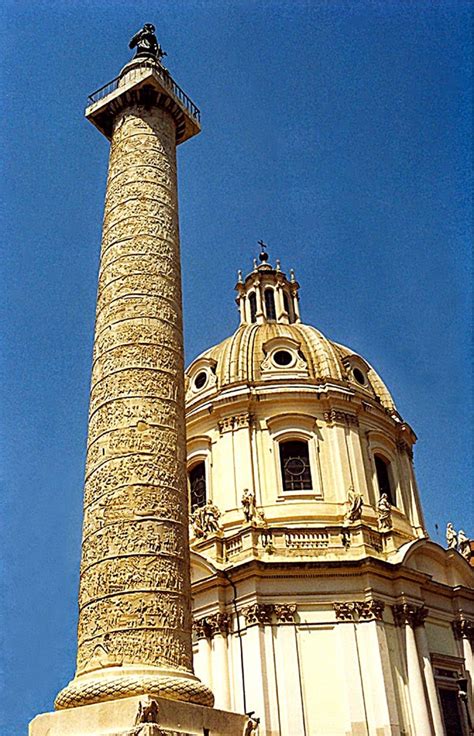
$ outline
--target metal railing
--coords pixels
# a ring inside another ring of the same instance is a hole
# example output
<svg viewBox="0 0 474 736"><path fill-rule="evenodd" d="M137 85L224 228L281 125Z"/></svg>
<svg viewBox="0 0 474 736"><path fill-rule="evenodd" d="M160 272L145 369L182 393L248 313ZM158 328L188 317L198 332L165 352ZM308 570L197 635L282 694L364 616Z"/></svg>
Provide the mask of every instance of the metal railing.
<svg viewBox="0 0 474 736"><path fill-rule="evenodd" d="M200 110L192 101L184 91L174 80L166 69L157 63L151 64L145 62L138 67L127 72L123 77L119 76L101 87L88 96L88 105L95 103L102 99L117 89L121 78L125 77L132 81L142 74L143 69L149 69L153 70L164 84L179 100L190 114L193 117L200 123Z"/></svg>

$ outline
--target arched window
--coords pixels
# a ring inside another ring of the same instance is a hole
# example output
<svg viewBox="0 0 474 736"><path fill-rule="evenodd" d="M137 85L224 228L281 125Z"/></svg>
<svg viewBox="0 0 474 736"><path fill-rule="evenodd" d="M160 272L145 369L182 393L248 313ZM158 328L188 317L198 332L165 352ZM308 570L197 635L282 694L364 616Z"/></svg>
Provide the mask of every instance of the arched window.
<svg viewBox="0 0 474 736"><path fill-rule="evenodd" d="M395 505L395 501L394 494L390 477L389 468L390 463L380 455L375 455L374 457L376 473L380 496L385 492L391 505Z"/></svg>
<svg viewBox="0 0 474 736"><path fill-rule="evenodd" d="M280 458L283 486L284 491L299 491L312 489L312 482L308 448L308 443L300 440L285 441L280 443Z"/></svg>
<svg viewBox="0 0 474 736"><path fill-rule="evenodd" d="M290 309L290 305L287 293L283 291L283 295L284 307L286 312L288 316L289 322L292 323L293 321L293 317L292 313Z"/></svg>
<svg viewBox="0 0 474 736"><path fill-rule="evenodd" d="M189 474L190 496L190 501L191 511L194 511L198 507L204 506L206 502L206 479L205 462L199 462L190 469Z"/></svg>
<svg viewBox="0 0 474 736"><path fill-rule="evenodd" d="M267 288L264 292L265 307L266 311L266 315L267 319L272 321L276 320L276 312L275 305L274 290L271 288Z"/></svg>
<svg viewBox="0 0 474 736"><path fill-rule="evenodd" d="M250 314L251 322L254 323L256 322L256 313L257 309L256 300L256 296L255 292L251 292L249 296Z"/></svg>

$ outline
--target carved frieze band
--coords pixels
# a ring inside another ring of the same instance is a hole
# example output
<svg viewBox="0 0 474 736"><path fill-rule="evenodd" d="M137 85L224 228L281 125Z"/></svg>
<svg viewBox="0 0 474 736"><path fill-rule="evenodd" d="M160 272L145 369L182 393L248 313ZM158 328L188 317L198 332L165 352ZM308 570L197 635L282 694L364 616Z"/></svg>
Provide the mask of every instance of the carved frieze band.
<svg viewBox="0 0 474 736"><path fill-rule="evenodd" d="M371 599L366 601L357 601L335 602L333 604L334 611L337 619L341 621L370 621L375 620L382 621L385 604L384 602L376 599Z"/></svg>
<svg viewBox="0 0 474 736"><path fill-rule="evenodd" d="M425 620L429 612L428 608L423 605L418 606L410 603L404 603L400 604L392 605L392 609L395 625L398 626L408 625L414 628L424 625Z"/></svg>
<svg viewBox="0 0 474 736"><path fill-rule="evenodd" d="M348 413L341 411L332 409L332 410L324 412L324 418L327 422L332 424L337 423L347 424L355 426L359 426L359 421L358 417L354 414Z"/></svg>
<svg viewBox="0 0 474 736"><path fill-rule="evenodd" d="M465 638L469 640L474 645L474 622L464 619L460 618L453 621L452 624L453 631L455 638L460 639Z"/></svg>

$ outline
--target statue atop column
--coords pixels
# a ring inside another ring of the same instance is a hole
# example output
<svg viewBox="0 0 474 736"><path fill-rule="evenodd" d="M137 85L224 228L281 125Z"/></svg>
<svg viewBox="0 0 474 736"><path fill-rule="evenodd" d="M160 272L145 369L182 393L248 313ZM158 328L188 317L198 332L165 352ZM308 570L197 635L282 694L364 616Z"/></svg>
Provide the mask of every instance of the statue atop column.
<svg viewBox="0 0 474 736"><path fill-rule="evenodd" d="M152 58L160 62L163 57L167 55L158 42L155 33L155 27L152 23L147 23L131 38L129 45L130 49L137 48L135 58Z"/></svg>

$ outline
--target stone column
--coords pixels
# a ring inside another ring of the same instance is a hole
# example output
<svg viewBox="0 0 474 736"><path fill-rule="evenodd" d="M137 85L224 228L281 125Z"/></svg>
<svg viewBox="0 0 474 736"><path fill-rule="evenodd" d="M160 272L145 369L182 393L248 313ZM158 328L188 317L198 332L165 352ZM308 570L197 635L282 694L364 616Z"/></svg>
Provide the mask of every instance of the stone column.
<svg viewBox="0 0 474 736"><path fill-rule="evenodd" d="M138 69L132 74L125 68L117 90L87 114L99 128L108 114L111 142L99 276L86 465L79 613L77 670L75 679L59 694L55 704L58 709L144 693L209 705L213 703L212 693L193 676L192 663L188 508L185 466L184 381L181 288L176 167L176 144L183 132L183 117L187 114L149 69Z"/></svg>
<svg viewBox="0 0 474 736"><path fill-rule="evenodd" d="M471 688L474 681L473 654L474 632L474 623L463 618L459 618L452 622L453 632L455 637L461 644L461 651L464 658L465 666L466 671L471 679Z"/></svg>
<svg viewBox="0 0 474 736"><path fill-rule="evenodd" d="M228 709L230 706L230 694L229 671L227 644L227 638L230 628L229 616L225 613L221 612L206 617L206 621L212 642L212 679L213 689L216 700L216 707L222 709Z"/></svg>
<svg viewBox="0 0 474 736"><path fill-rule="evenodd" d="M415 636L415 628L423 625L428 611L425 607L404 603L392 606L395 624L403 628L405 643L405 650L407 670L407 679L411 705L412 721L418 733L428 736L432 736L435 732L433 730L425 692L423 673L421 666Z"/></svg>
<svg viewBox="0 0 474 736"><path fill-rule="evenodd" d="M415 628L415 637L418 651L422 661L424 675L432 717L435 736L444 736L444 727L438 697L434 674L430 656L428 641L424 625L420 625Z"/></svg>

